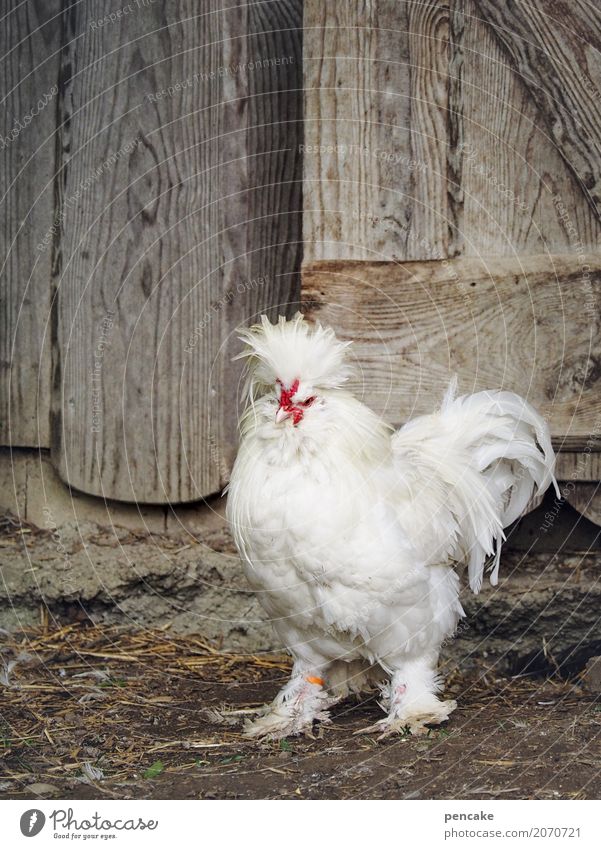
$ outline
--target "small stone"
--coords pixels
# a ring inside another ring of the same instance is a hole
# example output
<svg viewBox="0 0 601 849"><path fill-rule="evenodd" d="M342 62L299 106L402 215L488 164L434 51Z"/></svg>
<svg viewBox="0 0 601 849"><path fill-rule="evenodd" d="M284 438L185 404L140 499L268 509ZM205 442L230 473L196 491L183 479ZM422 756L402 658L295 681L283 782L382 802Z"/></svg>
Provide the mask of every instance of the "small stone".
<svg viewBox="0 0 601 849"><path fill-rule="evenodd" d="M589 691L596 693L601 693L601 656L596 656L591 658L590 658L586 665L583 675L583 683Z"/></svg>
<svg viewBox="0 0 601 849"><path fill-rule="evenodd" d="M54 785L49 784L47 783L37 782L30 785L25 788L26 792L29 792L34 795L42 797L55 796L60 795L60 789Z"/></svg>

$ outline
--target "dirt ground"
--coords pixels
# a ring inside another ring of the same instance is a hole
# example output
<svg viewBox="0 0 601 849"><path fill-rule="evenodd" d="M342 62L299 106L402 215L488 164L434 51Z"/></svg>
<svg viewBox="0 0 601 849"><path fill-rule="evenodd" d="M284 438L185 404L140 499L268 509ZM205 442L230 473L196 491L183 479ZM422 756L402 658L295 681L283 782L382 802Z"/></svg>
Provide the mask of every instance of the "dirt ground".
<svg viewBox="0 0 601 849"><path fill-rule="evenodd" d="M333 710L333 724L316 729L315 739L297 738L271 743L246 742L240 732L244 712L272 698L286 676L288 660L277 656L225 655L198 638L153 631L125 634L116 629L73 624L61 629L39 628L15 638L4 636L0 672L0 798L88 798L261 799L598 798L601 790L601 702L575 681L495 678L484 667L466 677L451 673L446 692L460 702L448 725L420 738L400 737L380 743L371 734L353 736L381 715L376 698L342 704Z"/></svg>

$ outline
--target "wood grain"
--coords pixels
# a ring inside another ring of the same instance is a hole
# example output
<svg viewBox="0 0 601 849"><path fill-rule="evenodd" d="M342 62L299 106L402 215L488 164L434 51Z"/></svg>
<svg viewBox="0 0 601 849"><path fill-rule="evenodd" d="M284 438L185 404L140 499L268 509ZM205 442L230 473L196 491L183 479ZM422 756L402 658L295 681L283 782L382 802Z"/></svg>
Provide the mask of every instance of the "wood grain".
<svg viewBox="0 0 601 849"><path fill-rule="evenodd" d="M450 3L378 0L329 4L308 0L305 11L306 150L305 155L305 259L383 260L552 253L597 249L601 243L599 213L587 187L599 165L598 141L601 70L598 33L601 17L588 7L589 31L581 1L575 4L574 28L565 2L548 6L541 0L534 4L532 22L526 24L529 6L458 0ZM589 150L577 134L586 115ZM558 212L559 202L569 215Z"/></svg>
<svg viewBox="0 0 601 849"><path fill-rule="evenodd" d="M600 240L599 217L587 201L562 148L541 114L539 87L530 70L504 49L499 40L499 31L475 0L456 0L454 17L456 22L453 33L452 53L457 67L452 70L454 84L450 99L450 121L462 125L453 153L463 198L458 213L458 241L463 255L507 255L569 252L581 244L583 250L599 248ZM552 17L549 22L569 50L575 49L577 37ZM504 35L517 50L525 34L503 29ZM574 78L569 83L574 94L587 86L582 79ZM511 13L501 15L504 22L511 20ZM559 211L559 202L568 214Z"/></svg>
<svg viewBox="0 0 601 849"><path fill-rule="evenodd" d="M526 86L547 134L552 138L566 165L572 170L597 219L601 219L601 117L599 107L599 92L601 88L601 15L597 6L585 0L531 0L527 3L500 4L492 0L474 0L479 16L485 20Z"/></svg>
<svg viewBox="0 0 601 849"><path fill-rule="evenodd" d="M96 1L74 6L64 17L62 64L64 91L60 104L62 166L56 188L59 207L70 211L60 232L54 281L58 296L53 403L53 460L62 478L78 490L122 500L155 503L190 501L219 490L227 478L237 389L229 381L227 344L253 296L258 308L294 286L294 276L284 274L273 287L267 247L278 243L280 254L296 229L283 214L284 228L273 214L249 233L247 221L264 218L265 207L272 212L290 196L278 186L298 182L298 159L275 152L273 186L254 184L250 175L266 176L256 163L282 144L277 123L283 89L292 88L289 98L301 97L290 83L289 63L275 65L285 49L277 25L271 35L256 25L260 3L223 9L215 0L147 5L107 26L89 26L108 12L106 3ZM286 8L289 24L299 15L298 4L282 3L279 14ZM291 249L287 269L293 271L297 248ZM277 98L270 117L264 101ZM298 53L299 31L289 28ZM262 137L250 128L263 125Z"/></svg>
<svg viewBox="0 0 601 849"><path fill-rule="evenodd" d="M583 195L581 186L564 160L555 140L542 120L532 89L530 76L509 57L499 44L494 28L484 21L474 0L457 0L454 16L453 41L451 50L454 64L450 100L450 122L461 126L449 153L454 170L448 174L450 191L458 183L461 188L461 201L457 210L457 241L463 256L556 253L597 248L601 242L598 218ZM559 202L569 213L559 212Z"/></svg>
<svg viewBox="0 0 601 849"><path fill-rule="evenodd" d="M448 228L447 258L456 257L464 251L463 221L464 199L462 174L464 149L464 120L463 83L465 15L464 0L454 0L450 7L449 26L449 53L447 134L448 138L447 155L447 206Z"/></svg>
<svg viewBox="0 0 601 849"><path fill-rule="evenodd" d="M234 254L238 258L224 266L225 290L236 293L222 311L222 344L218 356L221 369L220 414L222 425L221 465L227 480L236 454L242 362L231 360L243 348L234 331L238 326L255 322L265 312L273 321L280 315L292 316L296 311L300 300L300 269L302 254L302 159L301 146L303 139L302 48L302 2L296 0L282 2L251 3L248 14L248 51L250 55L286 60L285 64L270 64L259 73L248 74L248 91L240 90L239 95L247 99L246 144L249 154L244 160L244 173L239 175L238 188L241 205L236 231L242 238L242 247ZM233 136L232 159L240 155L241 137Z"/></svg>
<svg viewBox="0 0 601 849"><path fill-rule="evenodd" d="M0 255L0 444L18 446L49 446L50 368L50 273L52 257L50 247L36 248L53 219L53 180L55 157L56 86L58 82L58 51L60 44L60 0L32 0L23 4L12 0L2 7L3 20L0 29L2 112L0 135L0 196L1 200Z"/></svg>
<svg viewBox="0 0 601 849"><path fill-rule="evenodd" d="M446 212L446 122L448 47L448 5L442 2L400 2L396 0L345 1L328 4L311 0L305 4L304 68L305 72L305 206L304 221L305 259L380 259L432 258L446 256L447 231Z"/></svg>
<svg viewBox="0 0 601 849"><path fill-rule="evenodd" d="M574 451L586 447L599 451L601 433L601 364L598 351L601 316L597 306L601 292L601 259L591 264L590 276L591 292L583 292L581 285L582 268L569 256L469 259L422 263L319 262L306 265L303 276L303 300L308 315L334 327L342 338L354 340L353 351L358 373L352 387L367 403L392 422L399 423L436 408L453 373L458 373L460 392L465 393L487 388L502 388L518 392L536 406L548 420L557 447Z"/></svg>

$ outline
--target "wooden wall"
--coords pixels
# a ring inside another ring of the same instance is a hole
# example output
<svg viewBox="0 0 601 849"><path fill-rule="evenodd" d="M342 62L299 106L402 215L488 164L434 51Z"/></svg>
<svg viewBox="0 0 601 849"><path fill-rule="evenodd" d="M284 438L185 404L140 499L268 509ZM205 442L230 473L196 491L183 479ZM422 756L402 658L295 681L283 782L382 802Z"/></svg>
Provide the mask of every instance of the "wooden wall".
<svg viewBox="0 0 601 849"><path fill-rule="evenodd" d="M599 193L601 174L601 12L582 0L502 4L487 0L368 0L330 4L308 0L305 4L305 152L303 305L310 317L333 325L344 339L353 339L358 375L354 388L376 409L396 423L435 407L452 372L459 373L461 392L489 386L520 391L547 415L560 456L559 471L564 480L596 482L601 476L601 197ZM569 495L582 508L587 499Z"/></svg>
<svg viewBox="0 0 601 849"><path fill-rule="evenodd" d="M582 0L502 4L487 0L304 0L261 0L225 8L213 0L179 2L87 0L10 0L2 29L4 121L0 143L2 160L0 421L3 445L49 448L63 481L85 492L128 501L186 502L221 490L235 452L239 368L230 361L238 346L234 328L261 313L293 312L300 297L299 267L304 250L306 311L356 341L357 364L371 371L364 397L395 422L435 404L451 371L459 372L462 390L492 384L522 391L550 417L564 479L594 483L601 477L599 437L599 279L601 147L601 13Z"/></svg>
<svg viewBox="0 0 601 849"><path fill-rule="evenodd" d="M305 4L305 259L424 260L458 256L486 256L572 252L575 240L570 222L585 249L597 250L600 242L600 204L597 187L601 174L599 105L601 101L601 15L583 1L554 3L552 11L544 0L510 5L474 0L342 0L334 5L308 0ZM558 195L569 214L569 223L558 214Z"/></svg>
<svg viewBox="0 0 601 849"><path fill-rule="evenodd" d="M27 3L12 3L10 15L0 28L0 48L2 57L2 114L0 150L0 200L2 213L0 223L0 444L7 445L48 447L50 443L49 422L51 356L51 251L38 252L36 245L52 223L55 210L54 185L56 109L61 28L61 0L38 0Z"/></svg>
<svg viewBox="0 0 601 849"><path fill-rule="evenodd" d="M56 94L14 140L4 138L2 174L5 210L2 237L3 274L2 443L17 446L51 447L53 461L63 479L78 490L121 500L159 503L189 501L222 489L235 451L239 370L230 363L238 347L235 328L264 311L289 312L298 301L301 230L302 6L297 0L250 2L225 8L214 0L169 3L135 0L131 3L13 0L2 30L7 88L5 135L52 86Z"/></svg>

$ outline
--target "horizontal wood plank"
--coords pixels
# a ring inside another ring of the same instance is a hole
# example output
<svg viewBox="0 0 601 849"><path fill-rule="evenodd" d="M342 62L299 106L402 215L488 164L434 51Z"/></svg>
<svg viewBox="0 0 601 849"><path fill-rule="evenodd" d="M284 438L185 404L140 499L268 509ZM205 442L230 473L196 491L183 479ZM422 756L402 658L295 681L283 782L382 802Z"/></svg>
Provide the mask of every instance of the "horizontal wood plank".
<svg viewBox="0 0 601 849"><path fill-rule="evenodd" d="M570 480L588 482L596 482L601 480L601 452L593 451L590 446L588 451L586 447L577 452L563 451L558 454L556 467L556 471L558 480L568 481Z"/></svg>
<svg viewBox="0 0 601 849"><path fill-rule="evenodd" d="M332 326L342 339L355 341L352 350L358 373L351 386L363 400L392 422L399 423L437 408L452 374L458 373L461 394L484 389L505 389L520 393L547 417L556 446L575 453L601 450L601 359L597 351L600 334L601 258L590 258L585 269L575 256L529 256L520 258L461 259L436 262L383 263L327 261L306 264L303 274L303 309L310 318Z"/></svg>

